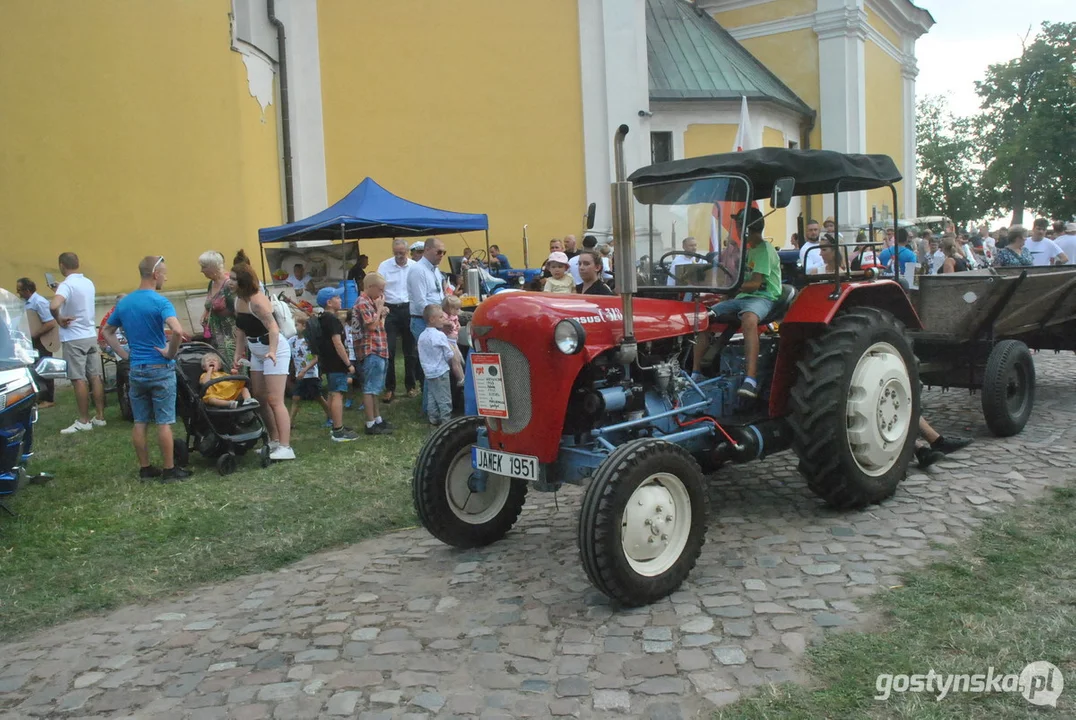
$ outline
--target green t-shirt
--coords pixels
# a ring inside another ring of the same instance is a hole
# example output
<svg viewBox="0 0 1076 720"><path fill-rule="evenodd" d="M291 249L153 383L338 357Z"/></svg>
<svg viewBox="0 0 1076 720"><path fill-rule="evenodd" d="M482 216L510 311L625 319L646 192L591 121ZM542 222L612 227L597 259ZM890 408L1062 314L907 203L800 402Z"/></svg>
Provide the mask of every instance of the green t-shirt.
<svg viewBox="0 0 1076 720"><path fill-rule="evenodd" d="M759 297L775 301L779 299L782 291L781 283L782 279L780 261L777 252L769 242L763 241L754 247L748 246L745 281L749 281L754 273L758 273L764 276L763 285L756 291L739 293L738 297Z"/></svg>

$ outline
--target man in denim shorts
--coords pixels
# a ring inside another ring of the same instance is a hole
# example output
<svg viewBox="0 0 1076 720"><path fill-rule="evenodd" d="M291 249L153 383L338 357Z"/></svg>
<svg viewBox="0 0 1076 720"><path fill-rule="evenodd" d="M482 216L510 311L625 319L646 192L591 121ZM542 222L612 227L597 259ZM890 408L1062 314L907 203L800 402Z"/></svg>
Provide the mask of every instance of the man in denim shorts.
<svg viewBox="0 0 1076 720"><path fill-rule="evenodd" d="M780 260L775 249L763 237L764 220L761 211L753 207L747 207L732 217L738 226L746 213L747 231L747 258L743 284L735 297L715 304L710 311L716 315L737 314L741 322L741 331L744 337L744 350L746 366L746 376L737 394L752 399L758 397L758 384L756 376L759 349L758 328L760 321L768 315L782 293ZM695 347L694 369L697 374L700 370L702 359L709 345L709 333L702 333Z"/></svg>
<svg viewBox="0 0 1076 720"><path fill-rule="evenodd" d="M175 422L176 380L173 360L182 339L182 329L172 304L159 292L166 279L166 268L163 256L147 256L139 264L140 288L120 300L108 320L104 336L110 347L123 359L130 359L130 385L129 396L134 418L132 439L140 466L141 480L156 479L160 482L169 483L187 479L191 474L188 470L175 466L172 426ZM147 443L147 426L151 421L156 424L163 470L151 465ZM118 328L123 328L128 344L126 349L117 339ZM167 324L172 336L166 340L164 329Z"/></svg>

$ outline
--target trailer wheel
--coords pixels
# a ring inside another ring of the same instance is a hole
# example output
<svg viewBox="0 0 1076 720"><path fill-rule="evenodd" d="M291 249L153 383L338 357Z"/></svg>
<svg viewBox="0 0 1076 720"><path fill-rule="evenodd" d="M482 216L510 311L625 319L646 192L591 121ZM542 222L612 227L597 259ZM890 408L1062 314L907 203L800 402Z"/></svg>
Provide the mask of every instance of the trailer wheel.
<svg viewBox="0 0 1076 720"><path fill-rule="evenodd" d="M799 378L791 393L791 422L794 449L800 461L798 466L812 492L837 509L859 508L889 498L904 477L913 454L920 416L920 386L917 363L902 324L890 313L871 307L857 307L839 315L822 334L810 342L804 358L797 364Z"/></svg>
<svg viewBox="0 0 1076 720"><path fill-rule="evenodd" d="M631 441L618 448L599 466L586 490L579 520L578 541L583 564L588 577L599 590L623 606L632 607L649 604L668 596L680 586L696 563L704 543L709 511L709 501L703 477L697 463L685 449L665 441L646 438Z"/></svg>
<svg viewBox="0 0 1076 720"><path fill-rule="evenodd" d="M451 420L437 429L428 439L420 452L412 477L412 493L415 510L424 527L436 538L449 545L461 548L483 547L503 538L513 526L522 511L528 487L525 481L492 474L487 477L486 489L480 492L471 490L469 483L472 474L471 449L477 438L477 430L485 421L478 417L466 416Z"/></svg>
<svg viewBox="0 0 1076 720"><path fill-rule="evenodd" d="M1035 385L1035 369L1033 359L1027 346L1022 342L1014 340L1001 340L992 350L988 358L982 386L982 404L985 421L993 434L999 437L1008 437L1020 433L1029 419L1034 405Z"/></svg>

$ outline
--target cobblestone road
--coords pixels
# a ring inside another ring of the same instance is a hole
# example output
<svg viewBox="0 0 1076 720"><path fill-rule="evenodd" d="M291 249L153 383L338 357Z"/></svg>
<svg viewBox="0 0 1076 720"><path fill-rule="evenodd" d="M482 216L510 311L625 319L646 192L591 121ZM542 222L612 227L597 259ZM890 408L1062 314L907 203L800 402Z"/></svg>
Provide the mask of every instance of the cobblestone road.
<svg viewBox="0 0 1076 720"><path fill-rule="evenodd" d="M520 523L505 541L468 553L445 547L421 530L405 531L306 559L290 568L199 590L177 600L70 623L0 648L0 719L29 717L256 718L610 717L697 718L764 683L801 679L797 659L830 628L872 626L856 601L880 587L899 584L901 570L922 564L971 532L982 517L1064 481L1072 473L1076 431L1072 356L1038 355L1039 391L1035 416L1022 435L1005 441L988 437L977 397L960 390L925 393L926 415L939 429L974 435L976 444L925 474L914 471L891 500L860 513L829 511L807 491L787 453L753 465L726 468L713 482L713 518L702 557L688 584L669 599L646 609L617 612L588 583L579 564L574 532L581 493L575 488L560 494L558 510L551 495L532 493Z"/></svg>

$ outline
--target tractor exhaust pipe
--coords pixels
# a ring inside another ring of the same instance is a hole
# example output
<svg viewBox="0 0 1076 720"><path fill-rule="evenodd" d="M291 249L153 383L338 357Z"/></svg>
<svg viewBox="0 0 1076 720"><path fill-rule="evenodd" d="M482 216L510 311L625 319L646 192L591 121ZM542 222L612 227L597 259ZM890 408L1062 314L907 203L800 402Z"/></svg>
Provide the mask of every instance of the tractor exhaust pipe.
<svg viewBox="0 0 1076 720"><path fill-rule="evenodd" d="M634 201L631 183L627 181L624 154L624 140L629 131L627 124L621 124L614 137L615 180L611 188L612 225L615 257L620 267L628 270L618 273L617 287L622 303L624 334L621 344L619 361L627 366L637 359L637 347L634 336L633 297L637 289L637 275L630 270L634 267Z"/></svg>

